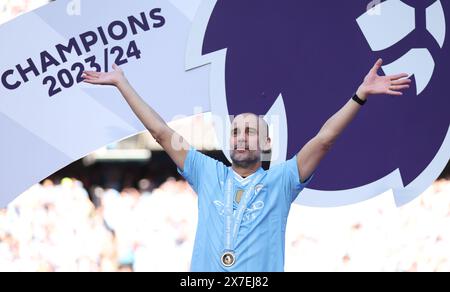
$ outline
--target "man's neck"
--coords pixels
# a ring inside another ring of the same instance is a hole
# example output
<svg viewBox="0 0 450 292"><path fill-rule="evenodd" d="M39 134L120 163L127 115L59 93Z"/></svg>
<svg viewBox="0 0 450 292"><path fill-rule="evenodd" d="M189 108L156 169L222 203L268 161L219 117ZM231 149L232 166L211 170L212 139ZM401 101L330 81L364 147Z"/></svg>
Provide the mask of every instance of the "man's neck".
<svg viewBox="0 0 450 292"><path fill-rule="evenodd" d="M234 164L232 165L232 169L238 174L242 177L245 178L255 173L262 165L262 163L261 162L257 162L257 163L245 168L240 167Z"/></svg>

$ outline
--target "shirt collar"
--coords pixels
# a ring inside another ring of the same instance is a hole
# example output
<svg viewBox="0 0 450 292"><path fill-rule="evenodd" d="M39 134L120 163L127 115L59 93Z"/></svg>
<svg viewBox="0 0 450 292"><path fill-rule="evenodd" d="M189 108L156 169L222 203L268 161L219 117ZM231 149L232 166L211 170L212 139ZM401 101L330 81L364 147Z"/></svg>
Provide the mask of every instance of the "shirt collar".
<svg viewBox="0 0 450 292"><path fill-rule="evenodd" d="M244 178L237 173L232 169L233 174L236 181L243 185L247 185L248 183L252 181L256 174L264 170L263 169L261 166L258 170L249 176L245 178Z"/></svg>

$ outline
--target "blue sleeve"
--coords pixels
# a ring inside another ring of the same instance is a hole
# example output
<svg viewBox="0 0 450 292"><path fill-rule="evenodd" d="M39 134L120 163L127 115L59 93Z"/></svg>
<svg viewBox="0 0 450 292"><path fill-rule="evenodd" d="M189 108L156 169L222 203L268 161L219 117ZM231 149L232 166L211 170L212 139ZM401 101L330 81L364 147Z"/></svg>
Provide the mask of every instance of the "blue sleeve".
<svg viewBox="0 0 450 292"><path fill-rule="evenodd" d="M187 156L184 163L184 170L178 169L178 171L188 182L192 187L197 194L199 194L200 188L202 183L206 183L219 180L223 175L224 168L225 166L220 162L206 155L205 155L193 148L191 148L188 152Z"/></svg>
<svg viewBox="0 0 450 292"><path fill-rule="evenodd" d="M296 155L292 159L288 160L285 164L285 176L286 186L288 190L289 199L291 203L295 200L301 191L309 184L312 179L314 175L312 175L303 183L301 183L301 178L299 174L299 170Z"/></svg>

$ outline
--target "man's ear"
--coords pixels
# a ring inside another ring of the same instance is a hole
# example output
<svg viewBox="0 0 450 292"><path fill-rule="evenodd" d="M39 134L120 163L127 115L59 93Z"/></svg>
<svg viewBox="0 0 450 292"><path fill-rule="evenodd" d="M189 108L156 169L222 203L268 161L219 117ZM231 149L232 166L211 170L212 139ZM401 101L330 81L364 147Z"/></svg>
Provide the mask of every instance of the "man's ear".
<svg viewBox="0 0 450 292"><path fill-rule="evenodd" d="M262 150L265 151L269 151L271 148L271 139L272 138L268 137L267 138L263 146L262 145Z"/></svg>
<svg viewBox="0 0 450 292"><path fill-rule="evenodd" d="M271 164L270 163L272 157L271 146L271 140L268 136L261 148L261 161L264 162Z"/></svg>

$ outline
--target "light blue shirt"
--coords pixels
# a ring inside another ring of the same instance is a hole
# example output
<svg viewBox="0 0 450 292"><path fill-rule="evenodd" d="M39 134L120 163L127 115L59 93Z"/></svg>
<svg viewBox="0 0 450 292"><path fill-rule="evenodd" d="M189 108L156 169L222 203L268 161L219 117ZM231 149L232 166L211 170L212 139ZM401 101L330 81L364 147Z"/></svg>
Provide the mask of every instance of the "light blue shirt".
<svg viewBox="0 0 450 292"><path fill-rule="evenodd" d="M198 225L191 265L191 272L215 272L220 271L241 272L246 271L253 272L284 271L285 239L285 234L287 219L291 204L310 180L302 184L300 180L296 157L286 162L273 167L266 171L261 168L254 174L246 178L242 178L229 167L191 148L188 153L184 166L184 171L179 170L198 195ZM236 263L231 267L227 268L223 266L220 260L225 248L225 234L224 230L225 218L225 187L228 174L232 175L234 184L233 196L234 200L233 210L237 210L236 194L240 190L244 191L260 173L262 175L252 192L245 211L235 244Z"/></svg>

